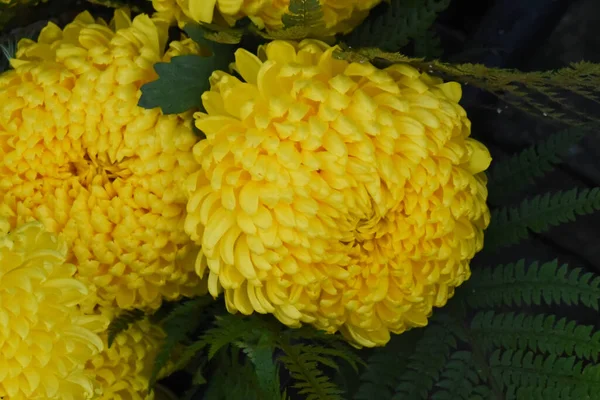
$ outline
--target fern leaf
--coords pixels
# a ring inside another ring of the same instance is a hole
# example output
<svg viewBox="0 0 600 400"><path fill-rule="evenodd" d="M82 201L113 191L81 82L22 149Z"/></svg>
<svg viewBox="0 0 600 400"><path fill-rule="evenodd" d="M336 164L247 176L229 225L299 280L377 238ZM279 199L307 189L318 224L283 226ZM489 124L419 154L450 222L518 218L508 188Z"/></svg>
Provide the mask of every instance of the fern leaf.
<svg viewBox="0 0 600 400"><path fill-rule="evenodd" d="M280 347L284 354L279 358L295 381L293 385L306 400L343 400L342 394L342 390L333 383L328 376L323 373L319 368L319 364L331 365L331 361L327 358L322 356L318 346L311 346L299 344L293 345L281 342Z"/></svg>
<svg viewBox="0 0 600 400"><path fill-rule="evenodd" d="M579 189L575 188L567 191L562 191L552 194L548 193L524 200L518 207L503 207L494 211L490 225L485 235L485 243L484 250L493 251L505 246L515 244L529 237L529 231L540 233L547 231L551 228L567 222L575 221L576 217L593 213L600 209L600 189Z"/></svg>
<svg viewBox="0 0 600 400"><path fill-rule="evenodd" d="M414 52L415 56L420 57L427 59L433 59L441 57L443 53L442 45L440 39L437 35L436 32L430 29L425 32L421 34L414 37L413 42L414 48Z"/></svg>
<svg viewBox="0 0 600 400"><path fill-rule="evenodd" d="M258 334L271 334L264 323L259 318L247 317L226 314L216 317L215 326L206 331L198 343L199 345L203 342L209 346L208 358L211 359L223 348L233 343L251 339Z"/></svg>
<svg viewBox="0 0 600 400"><path fill-rule="evenodd" d="M257 343L250 343L244 342L242 345L243 351L254 365L256 375L258 384L262 391L265 399L280 399L282 395L280 390L279 371L273 356L275 348L273 340L267 336L261 336Z"/></svg>
<svg viewBox="0 0 600 400"><path fill-rule="evenodd" d="M509 391L515 391L519 399L525 394L544 393L551 393L551 389L558 390L568 396L559 398L592 398L588 396L596 396L598 385L600 385L600 376L596 373L584 373L582 362L573 357L562 357L554 355L543 356L532 352L505 350L496 350L492 355L490 361L491 370L497 382ZM557 398L556 395L545 398Z"/></svg>
<svg viewBox="0 0 600 400"><path fill-rule="evenodd" d="M456 335L448 324L432 321L424 331L421 339L417 342L413 352L409 357L407 364L407 368L399 378L400 383L397 387L393 400L412 399L428 399L435 382L438 380L443 369L449 359L452 350L456 349L457 345Z"/></svg>
<svg viewBox="0 0 600 400"><path fill-rule="evenodd" d="M365 366L364 360L354 351L348 346L348 342L339 334L332 334L321 331L309 326L302 327L288 330L284 332L285 340L292 342L299 340L305 342L310 341L321 346L322 353L342 360L349 364L354 371L358 373L359 365Z"/></svg>
<svg viewBox="0 0 600 400"><path fill-rule="evenodd" d="M284 25L284 28L303 27L314 28L323 25L324 17L322 8L319 0L291 0L288 8L288 12L282 16L282 21Z"/></svg>
<svg viewBox="0 0 600 400"><path fill-rule="evenodd" d="M398 51L413 39L423 36L436 19L438 13L446 9L450 5L450 0L392 0L390 6L381 8L380 13L375 13L343 40L353 47L377 47L387 51Z"/></svg>
<svg viewBox="0 0 600 400"><path fill-rule="evenodd" d="M288 8L288 12L282 16L282 21L284 25L282 29L273 30L267 29L266 32L259 30L252 26L248 29L253 33L267 39L276 40L298 40L310 37L317 38L332 36L326 29L323 16L323 11L319 0L291 0Z"/></svg>
<svg viewBox="0 0 600 400"><path fill-rule="evenodd" d="M214 372L208 380L208 384L203 398L207 400L266 400L259 388L256 375L253 364L249 361L245 361L240 357L238 348L231 347L230 348L220 352L218 357L216 358L217 364L213 366Z"/></svg>
<svg viewBox="0 0 600 400"><path fill-rule="evenodd" d="M529 315L522 313L497 313L493 311L477 312L471 323L471 331L475 336L480 338L481 343L488 348L501 347L514 350L519 349L550 354L565 354L569 356L575 355L580 358L585 358L597 362L600 348L600 332L593 333L594 327L587 325L580 325L575 321L564 318L558 319L553 315Z"/></svg>
<svg viewBox="0 0 600 400"><path fill-rule="evenodd" d="M402 374L406 369L410 355L413 353L416 342L422 336L423 330L411 330L400 335L395 335L391 337L390 342L384 347L374 349L367 361L367 365L360 377L360 385L354 399L357 400L369 400L373 399L384 400L391 400L393 396L395 388L400 384L400 378Z"/></svg>
<svg viewBox="0 0 600 400"><path fill-rule="evenodd" d="M469 351L455 351L441 373L441 380L435 384L440 389L431 396L431 400L476 400L474 399L486 400L490 398L489 389L483 384L480 376L475 371L475 365L472 359L472 353Z"/></svg>
<svg viewBox="0 0 600 400"><path fill-rule="evenodd" d="M545 263L540 266L536 261L526 268L524 259L514 264L500 265L494 268L483 268L474 270L471 278L465 285L465 290L470 294L465 298L470 307L478 309L485 308L495 308L503 306L539 305L543 304L550 305L560 304L573 305L583 305L598 311L598 304L600 297L600 277L594 277L592 273L583 273L580 268L570 269L564 264L559 266L557 260Z"/></svg>
<svg viewBox="0 0 600 400"><path fill-rule="evenodd" d="M489 197L491 201L500 202L508 196L512 197L520 193L530 185L534 184L536 179L542 177L553 169L555 164L559 163L563 155L583 138L585 130L581 128L572 128L552 135L547 140L529 147L510 158L504 161L494 163L491 169L488 184Z"/></svg>
<svg viewBox="0 0 600 400"><path fill-rule="evenodd" d="M145 313L141 310L135 309L133 310L129 310L123 311L115 318L111 321L109 325L107 330L108 334L108 346L111 347L114 341L118 334L125 331L134 323L145 318Z"/></svg>
<svg viewBox="0 0 600 400"><path fill-rule="evenodd" d="M188 335L196 329L202 321L201 314L201 310L213 301L209 296L203 296L177 304L161 323L162 327L165 332L166 336L157 354L149 380L149 390L151 390L155 383L160 372L171 358L172 353L176 346L186 339Z"/></svg>

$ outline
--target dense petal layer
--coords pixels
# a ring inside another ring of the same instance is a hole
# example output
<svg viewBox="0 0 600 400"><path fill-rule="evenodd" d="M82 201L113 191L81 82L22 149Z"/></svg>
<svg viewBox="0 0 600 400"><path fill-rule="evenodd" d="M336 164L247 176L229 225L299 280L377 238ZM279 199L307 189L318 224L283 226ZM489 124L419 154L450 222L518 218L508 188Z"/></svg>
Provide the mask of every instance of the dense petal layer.
<svg viewBox="0 0 600 400"><path fill-rule="evenodd" d="M258 26L270 29L279 29L283 28L282 16L289 11L290 0L152 0L154 8L157 12L157 17L170 22L176 21L182 26L186 23L192 21L208 23L222 23L231 25L241 18L248 17ZM360 23L367 15L369 10L381 2L383 0L321 0L323 15L323 20L328 32L332 34L349 31Z"/></svg>
<svg viewBox="0 0 600 400"><path fill-rule="evenodd" d="M186 198L181 187L184 177L197 169L191 150L197 140L192 130L189 115L162 115L159 109L147 110L137 106L141 85L156 78L152 65L181 53L197 53L201 50L190 40L172 43L166 54L167 25L142 14L131 21L128 14L119 9L110 25L84 12L62 30L51 22L42 31L37 42L22 39L12 69L0 77L0 216L7 217L12 227L33 219L39 220L48 230L59 234L69 246L69 260L77 265L76 277L93 292L86 306L90 310L97 306L132 308L157 308L162 300L194 295L202 291L191 261L196 257L198 249L183 231Z"/></svg>
<svg viewBox="0 0 600 400"><path fill-rule="evenodd" d="M84 369L87 362L99 355L105 346L97 332L107 326L108 320L101 316L84 316L78 305L88 294L87 287L74 278L75 266L67 263L67 248L64 242L45 230L42 224L35 222L27 223L9 232L9 222L0 218L0 398L15 400L46 400L50 399L71 400L91 399L100 389L92 373Z"/></svg>
<svg viewBox="0 0 600 400"><path fill-rule="evenodd" d="M206 113L195 113L196 125L207 137L194 146L194 156L201 168L187 179L188 204L185 230L203 248L195 267L200 276L208 275L208 287L214 297L223 291L229 311L271 313L290 327L308 322L331 333L339 330L356 343L367 346L382 345L389 341L389 334L426 324L433 307L443 306L455 288L470 276L469 262L483 244L483 231L489 222L485 171L491 159L485 146L470 138L470 123L463 108L458 105L460 86L455 83L444 83L407 65L395 65L382 71L367 63L350 63L332 58L334 49L321 42L307 40L299 43L275 41L261 48L257 57L244 50L238 50L234 67L244 81L217 70L211 78L211 90L202 95Z"/></svg>

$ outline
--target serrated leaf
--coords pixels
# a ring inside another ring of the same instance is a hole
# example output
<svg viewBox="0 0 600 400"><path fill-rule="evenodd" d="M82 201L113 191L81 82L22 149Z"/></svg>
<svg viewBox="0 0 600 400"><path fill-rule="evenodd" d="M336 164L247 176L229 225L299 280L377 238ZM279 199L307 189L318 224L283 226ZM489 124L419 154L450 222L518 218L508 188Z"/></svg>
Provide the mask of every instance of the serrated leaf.
<svg viewBox="0 0 600 400"><path fill-rule="evenodd" d="M193 109L203 109L201 95L210 88L209 78L215 70L227 70L234 57L234 46L213 42L205 38L203 29L197 24L187 24L185 30L188 35L201 46L208 47L212 50L212 56L188 55L174 56L170 62L158 63L154 66L159 78L142 86L142 95L139 101L138 106L149 109L159 107L164 114L177 114Z"/></svg>

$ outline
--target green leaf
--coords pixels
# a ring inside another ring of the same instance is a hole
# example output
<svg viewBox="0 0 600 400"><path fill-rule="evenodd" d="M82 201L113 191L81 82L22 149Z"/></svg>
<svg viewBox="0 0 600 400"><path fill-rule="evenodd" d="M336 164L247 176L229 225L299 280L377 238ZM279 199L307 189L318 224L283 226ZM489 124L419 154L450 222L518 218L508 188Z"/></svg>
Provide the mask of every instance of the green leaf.
<svg viewBox="0 0 600 400"><path fill-rule="evenodd" d="M200 45L211 49L212 55L208 56L192 55L183 55L173 57L170 62L158 63L154 66L159 78L142 86L142 94L138 106L149 109L159 107L164 114L177 114L193 109L203 109L202 100L202 94L210 89L209 78L215 70L229 70L229 64L234 60L234 46L216 43L205 38L205 30L198 24L186 24L185 31L190 37Z"/></svg>
<svg viewBox="0 0 600 400"><path fill-rule="evenodd" d="M307 27L312 28L320 26L324 24L324 14L319 0L292 0L289 5L288 12L281 17L285 28L300 27Z"/></svg>
<svg viewBox="0 0 600 400"><path fill-rule="evenodd" d="M423 39L439 13L449 6L451 0L391 0L391 4L373 11L366 21L344 38L345 42L354 47L377 47L386 51L398 51L412 40L418 38ZM421 41L421 45L426 44Z"/></svg>
<svg viewBox="0 0 600 400"><path fill-rule="evenodd" d="M268 335L259 337L258 343L243 343L243 351L254 365L255 370L259 386L267 399L276 399L281 398L279 375L279 371L273 356L275 349L273 340Z"/></svg>
<svg viewBox="0 0 600 400"><path fill-rule="evenodd" d="M166 334L166 338L164 339L156 357L149 381L149 391L153 387L161 371L170 359L174 348L185 339L192 332L198 327L203 320L202 315L202 310L214 301L210 296L203 296L179 303L173 309L161 322L162 327Z"/></svg>
<svg viewBox="0 0 600 400"><path fill-rule="evenodd" d="M291 0L288 8L288 12L282 16L283 28L275 30L266 29L266 32L259 30L254 26L250 26L249 30L253 33L267 39L276 40L299 40L310 37L322 39L333 35L326 30L323 11L319 0Z"/></svg>
<svg viewBox="0 0 600 400"><path fill-rule="evenodd" d="M211 61L212 57L204 57L197 55L184 55L173 57L169 63L156 63L155 68L159 78L142 86L142 94L138 104L142 108L150 109L160 107L164 114L175 114L202 107L202 94L210 88L208 79L215 69Z"/></svg>
<svg viewBox="0 0 600 400"><path fill-rule="evenodd" d="M502 207L493 211L490 225L485 234L485 240L484 251L493 252L503 247L516 244L528 238L530 230L538 234L565 223L575 221L578 216L588 215L600 210L600 188L586 189L573 188L569 190L539 195L529 199L524 199L518 207Z"/></svg>
<svg viewBox="0 0 600 400"><path fill-rule="evenodd" d="M582 126L561 131L550 136L545 140L529 147L506 160L495 162L489 172L488 188L490 201L497 204L516 197L521 194L539 179L554 169L555 165L561 162L561 158L576 144L580 141L592 126Z"/></svg>

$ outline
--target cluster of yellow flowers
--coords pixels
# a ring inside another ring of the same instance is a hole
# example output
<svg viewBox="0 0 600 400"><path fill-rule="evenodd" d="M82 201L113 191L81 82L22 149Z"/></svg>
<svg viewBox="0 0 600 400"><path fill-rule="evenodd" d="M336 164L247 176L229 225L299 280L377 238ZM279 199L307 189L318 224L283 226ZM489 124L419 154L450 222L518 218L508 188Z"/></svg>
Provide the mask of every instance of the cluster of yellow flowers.
<svg viewBox="0 0 600 400"><path fill-rule="evenodd" d="M234 25L237 20L247 17L260 28L275 30L283 28L282 16L289 11L290 0L152 0L153 5L157 12L157 16L170 22L177 21L181 27L186 23L192 21L206 23L215 23L223 25ZM370 9L379 4L383 0L320 0L325 28L332 34L349 31L358 25L367 16Z"/></svg>
<svg viewBox="0 0 600 400"><path fill-rule="evenodd" d="M49 399L72 400L92 399L111 400L141 400L147 398L147 382L160 341L165 334L146 319L136 323L131 329L119 335L112 347L108 349L106 329L110 318L108 311L88 316L79 306L88 294L88 288L75 278L76 266L67 262L68 250L65 242L54 234L48 232L40 222L30 222L11 230L7 219L0 219L0 354L0 398L11 400L45 400Z"/></svg>
<svg viewBox="0 0 600 400"><path fill-rule="evenodd" d="M203 287L192 266L198 250L183 230L186 200L181 182L198 168L190 151L197 140L188 117L162 115L159 110L146 110L136 106L141 85L156 78L152 66L175 55L200 52L193 41L172 42L166 54L167 24L141 15L132 20L125 11L119 10L110 25L84 12L62 30L50 22L36 41L22 40L10 71L0 75L0 210L4 231L11 231L0 250L0 348L8 358L0 359L0 394L12 399L80 399L95 396L105 399L138 399L146 398L147 378L162 331L143 322L123 334L110 350L106 344L106 324L99 328L98 315L111 315L116 307L156 309L162 300L203 294ZM60 237L60 249L56 237L40 233L41 228Z"/></svg>
<svg viewBox="0 0 600 400"><path fill-rule="evenodd" d="M157 310L162 301L223 292L230 313L271 313L291 328L306 323L332 333L340 331L353 343L364 346L385 345L391 334L426 324L433 307L443 306L458 285L470 277L469 262L483 244L483 231L489 223L485 170L491 161L485 146L470 138L470 122L459 103L462 88L401 64L381 70L368 63L352 63L334 58L335 48L317 40L275 41L260 47L256 55L239 48L232 67L241 79L225 71L215 71L210 78L211 89L202 95L205 112L165 115L158 109L139 108L140 86L157 78L153 65L181 54L204 54L190 38L167 44L167 29L172 20L233 23L244 15L271 29L278 29L290 1L153 0L158 16L141 15L132 20L126 10L117 10L110 24L84 13L63 29L49 22L36 41L22 39L11 70L0 75L0 354L0 397L7 399L146 399L151 365L164 332L144 319L116 338L114 346L108 347L106 325L119 309ZM326 26L335 33L353 26L379 1L322 1ZM207 136L202 141L193 133L193 124Z"/></svg>

